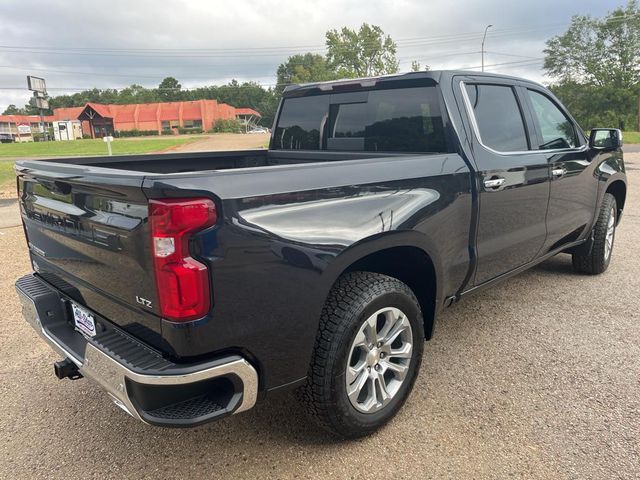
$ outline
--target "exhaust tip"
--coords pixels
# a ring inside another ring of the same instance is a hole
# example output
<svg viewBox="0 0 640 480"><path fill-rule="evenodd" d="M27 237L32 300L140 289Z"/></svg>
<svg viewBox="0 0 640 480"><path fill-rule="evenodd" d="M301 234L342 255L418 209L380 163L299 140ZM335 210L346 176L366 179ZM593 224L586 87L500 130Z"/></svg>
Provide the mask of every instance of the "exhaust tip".
<svg viewBox="0 0 640 480"><path fill-rule="evenodd" d="M54 363L54 372L57 378L61 380L67 378L74 380L82 378L82 374L79 372L78 367L75 363L68 358L64 360L59 362Z"/></svg>

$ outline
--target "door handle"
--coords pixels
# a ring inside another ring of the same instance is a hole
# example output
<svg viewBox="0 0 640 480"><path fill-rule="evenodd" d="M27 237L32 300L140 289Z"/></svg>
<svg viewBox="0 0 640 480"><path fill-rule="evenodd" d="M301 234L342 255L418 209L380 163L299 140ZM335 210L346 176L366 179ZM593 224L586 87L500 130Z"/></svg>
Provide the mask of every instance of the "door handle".
<svg viewBox="0 0 640 480"><path fill-rule="evenodd" d="M484 184L485 188L496 188L500 187L504 184L505 180L505 179L501 177L496 177L498 178L493 178L484 180Z"/></svg>
<svg viewBox="0 0 640 480"><path fill-rule="evenodd" d="M552 172L552 176L557 177L561 177L566 173L566 169L564 168L559 168L561 167L552 169L551 174Z"/></svg>

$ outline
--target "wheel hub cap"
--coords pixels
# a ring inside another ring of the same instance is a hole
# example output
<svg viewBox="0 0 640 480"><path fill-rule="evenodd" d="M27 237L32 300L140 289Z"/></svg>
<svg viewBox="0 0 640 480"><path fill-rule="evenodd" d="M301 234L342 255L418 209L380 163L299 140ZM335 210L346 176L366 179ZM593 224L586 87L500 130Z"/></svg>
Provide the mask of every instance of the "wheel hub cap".
<svg viewBox="0 0 640 480"><path fill-rule="evenodd" d="M380 358L380 352L377 348L373 348L372 350L367 353L367 358L366 358L368 367L369 366L374 366L379 362Z"/></svg>
<svg viewBox="0 0 640 480"><path fill-rule="evenodd" d="M397 308L387 307L376 312L364 322L358 331L350 349L345 377L347 393L352 406L362 413L373 413L388 405L402 387L408 372L412 355L413 341L411 325L405 314Z"/></svg>

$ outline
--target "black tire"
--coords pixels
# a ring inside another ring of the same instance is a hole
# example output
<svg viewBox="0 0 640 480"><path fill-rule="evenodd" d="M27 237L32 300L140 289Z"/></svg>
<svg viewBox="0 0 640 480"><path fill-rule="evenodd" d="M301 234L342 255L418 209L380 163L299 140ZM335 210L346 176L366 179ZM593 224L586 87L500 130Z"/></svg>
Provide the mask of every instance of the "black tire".
<svg viewBox="0 0 640 480"><path fill-rule="evenodd" d="M420 367L424 343L424 330L422 313L418 301L409 287L397 279L379 274L367 272L352 272L342 276L333 287L323 309L306 384L298 390L298 397L310 415L320 426L343 438L354 438L368 435L386 424L400 409L411 391ZM411 333L406 334L412 341L411 357L407 365L406 375L389 402L374 413L363 413L354 407L348 397L346 379L347 364L353 354L352 349L355 338L367 319L380 310L388 307L401 310L411 327Z"/></svg>
<svg viewBox="0 0 640 480"><path fill-rule="evenodd" d="M573 267L576 272L588 274L599 274L604 272L608 267L611 259L615 234L615 229L617 221L617 205L615 197L611 194L605 193L603 200L593 232L593 244L590 252L587 254L573 253L572 260ZM609 249L607 249L607 235L608 225L613 215L613 235L610 240L611 244Z"/></svg>

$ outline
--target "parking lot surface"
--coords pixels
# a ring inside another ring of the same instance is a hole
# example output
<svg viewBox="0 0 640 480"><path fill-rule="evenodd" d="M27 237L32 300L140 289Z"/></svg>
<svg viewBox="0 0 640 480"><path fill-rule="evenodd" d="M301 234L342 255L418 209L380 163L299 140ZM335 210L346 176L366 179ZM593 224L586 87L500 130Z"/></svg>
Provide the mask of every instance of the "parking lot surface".
<svg viewBox="0 0 640 480"><path fill-rule="evenodd" d="M274 396L250 411L212 424L188 430L163 429L138 423L119 410L97 386L85 381L57 381L51 364L59 359L22 320L12 282L30 269L21 227L0 228L0 415L0 478L137 478L421 478L496 478L601 479L640 478L640 256L638 250L640 223L640 154L627 154L629 190L624 217L617 234L611 267L604 275L594 277L572 274L569 255L560 255L511 280L451 307L440 316L434 339L426 344L423 367L411 397L396 419L374 436L356 441L337 441L310 424L290 393Z"/></svg>

